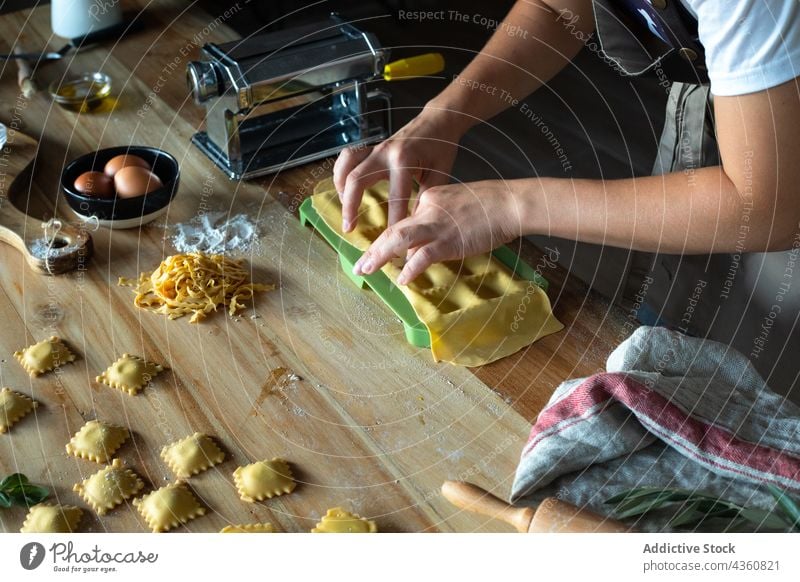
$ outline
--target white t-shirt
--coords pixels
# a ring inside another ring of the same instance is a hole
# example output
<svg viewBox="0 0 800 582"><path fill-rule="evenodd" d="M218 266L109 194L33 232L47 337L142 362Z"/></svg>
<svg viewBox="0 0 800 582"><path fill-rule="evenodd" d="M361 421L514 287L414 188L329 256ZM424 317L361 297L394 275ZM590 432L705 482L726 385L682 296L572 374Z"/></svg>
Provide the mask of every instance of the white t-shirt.
<svg viewBox="0 0 800 582"><path fill-rule="evenodd" d="M779 85L800 75L800 0L680 0L698 18L700 42L704 45L712 93L721 96L740 95L759 91Z"/></svg>

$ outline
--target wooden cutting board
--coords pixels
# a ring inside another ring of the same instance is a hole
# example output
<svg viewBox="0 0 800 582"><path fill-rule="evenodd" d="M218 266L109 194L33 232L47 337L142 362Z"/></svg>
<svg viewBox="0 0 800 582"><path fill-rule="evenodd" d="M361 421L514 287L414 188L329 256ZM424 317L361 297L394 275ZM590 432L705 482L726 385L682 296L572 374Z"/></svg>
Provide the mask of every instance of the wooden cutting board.
<svg viewBox="0 0 800 582"><path fill-rule="evenodd" d="M87 268L48 278L32 271L16 248L0 246L0 383L38 399L41 408L0 437L0 474L20 471L53 490L53 499L87 508L71 487L101 467L66 455L64 445L86 420L97 418L129 427L135 436L117 454L153 488L174 480L158 453L164 445L199 430L217 438L229 455L224 463L188 481L210 511L180 530L217 531L227 524L271 520L280 531L309 531L329 507L340 506L376 520L382 531L513 531L510 526L453 508L439 493L443 480L469 480L505 499L533 417L561 379L597 370L619 330L608 326L608 308L557 273L546 271L558 316L569 328L538 343L526 352L476 371L432 362L429 350L412 348L404 339L402 327L380 301L353 286L341 271L336 254L318 235L300 225L294 211L319 180L330 175L333 160L324 160L254 183L231 183L189 142L202 120L202 111L190 99L183 80L185 63L203 42L223 42L237 36L223 24L208 27L213 18L174 0L148 4L144 31L115 45L112 52L100 47L41 69L40 87L70 71L104 70L114 81L114 110L81 116L60 109L40 94L23 107L17 105L16 79L9 72L0 77L0 100L12 109L0 111L0 122L19 115L25 131L42 142L24 208L37 219L49 214L67 220L71 215L59 193L58 180L63 164L91 150L129 143L157 146L175 155L181 166L181 189L165 217L141 230L92 232L95 253ZM220 312L198 326L135 309L131 289L117 286L117 279L152 269L173 250L165 224L182 222L213 209L249 214L262 225L261 241L246 258L254 280L278 283L277 291L257 295L253 307L235 320ZM238 465L279 455L289 459L300 483L294 493L251 505L238 499L231 474ZM94 377L125 351L142 356L171 368L135 397L97 383ZM19 348L55 334L65 338L79 355L76 363L31 380L10 354ZM44 47L51 39L46 7L3 16L0 31L8 39L22 31L29 46ZM88 510L80 529L95 531L145 531L142 519L125 504L100 519ZM0 531L18 531L25 513L24 509L0 510Z"/></svg>
<svg viewBox="0 0 800 582"><path fill-rule="evenodd" d="M3 179L0 183L0 241L10 245L20 252L34 272L49 275L56 275L73 270L89 260L93 251L91 235L85 228L60 221L41 221L28 216L14 205L15 199L27 202L32 168L38 149L38 141L18 131L8 128L7 133L8 139L3 148L5 159Z"/></svg>
<svg viewBox="0 0 800 582"><path fill-rule="evenodd" d="M32 203L51 207L58 190L51 188L63 163L89 150L129 142L154 145L174 154L181 164L181 188L163 223L185 222L209 206L257 217L264 231L259 245L247 259L254 280L277 282L278 290L257 296L253 308L235 320L220 312L198 326L135 309L131 289L117 286L117 278L153 269L172 249L159 225L128 231L99 230L93 234L96 252L87 269L50 278L29 270L21 253L5 244L0 250L0 262L9 267L0 274L0 372L3 384L36 398L42 406L0 438L0 473L19 471L52 489L54 499L88 509L71 487L101 466L66 455L64 445L86 420L97 418L129 427L135 437L117 453L153 489L175 479L159 456L162 446L199 430L216 437L229 455L224 463L188 481L211 511L182 530L217 531L227 524L266 520L286 531L308 531L329 507L340 506L376 520L383 531L462 530L497 529L496 523L455 511L438 493L443 479L463 477L507 488L529 424L466 369L433 364L429 351L413 349L403 340L402 329L380 301L358 289L341 273L336 253L258 185L230 183L188 141L195 127L159 98L139 117L136 109L147 100L153 88L123 61L142 54L139 48L77 55L71 67L89 70L101 68L119 82L119 102L113 114L77 115L52 107L42 96L29 103L23 116L30 129L41 119L45 146L37 161ZM300 483L294 494L251 505L238 499L231 474L238 465L279 455L289 459ZM171 368L135 397L97 383L94 377L124 352L140 355ZM64 337L79 355L78 360L54 372L31 380L11 355L13 351L54 334ZM143 531L147 528L131 506L121 506L101 519L87 509L81 530ZM177 52L189 30L202 29L203 15L180 19L156 50ZM25 29L45 42L49 37L45 11L37 10ZM24 510L0 511L0 530L18 531ZM310 171L320 172L324 161L295 174L293 189L299 191ZM135 47L146 46L162 31L154 28L136 41ZM170 78L170 90L183 91L182 70ZM61 200L55 200L59 217L70 217ZM4 98L13 92L6 80L1 88Z"/></svg>

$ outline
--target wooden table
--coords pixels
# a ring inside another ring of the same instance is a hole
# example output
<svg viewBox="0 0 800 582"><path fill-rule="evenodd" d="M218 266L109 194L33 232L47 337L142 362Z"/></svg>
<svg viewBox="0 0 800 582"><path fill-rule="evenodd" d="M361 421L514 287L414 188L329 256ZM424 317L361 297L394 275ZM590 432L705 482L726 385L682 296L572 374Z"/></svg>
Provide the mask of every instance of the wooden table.
<svg viewBox="0 0 800 582"><path fill-rule="evenodd" d="M40 83L71 71L103 70L114 78L116 102L112 111L79 115L60 109L41 93L29 101L18 99L14 66L6 65L0 77L0 119L41 140L29 199L15 202L38 217L71 215L57 187L61 167L76 156L103 147L132 143L159 146L179 158L182 175L179 193L163 223L138 230L94 232L95 254L87 270L51 278L32 273L15 250L0 245L0 383L35 397L43 406L0 438L0 473L25 472L33 481L51 486L54 500L87 508L71 487L100 466L65 455L64 445L86 420L97 418L130 427L135 437L117 453L155 488L174 479L158 454L162 446L197 430L213 435L225 446L227 461L189 481L210 511L183 529L215 532L226 524L269 520L283 531L308 531L328 507L339 505L377 520L382 531L510 531L506 526L455 510L438 494L443 479L468 479L507 498L520 450L536 415L560 381L602 370L606 356L630 330L623 315L557 268L545 268L556 313L567 328L504 360L475 370L433 363L429 352L407 345L397 320L371 294L355 289L341 272L334 251L296 219L296 206L331 169L331 160L315 163L256 182L231 183L188 141L202 121L202 111L192 103L184 83L184 67L203 42L218 42L237 37L224 24L175 0L149 4L144 30L112 46L88 50L41 69ZM254 307L237 320L218 313L199 326L134 309L130 289L117 286L117 278L150 270L173 251L162 224L187 221L205 207L257 215L265 233L251 259L255 280L278 282L279 290L257 296ZM237 465L283 455L295 469L301 486L292 494L254 505L239 500L230 475ZM125 351L168 365L170 370L135 397L96 383L94 377ZM67 339L80 355L76 363L31 380L11 355L14 350L54 334ZM29 51L60 44L50 37L48 7L2 17L2 38L19 38ZM100 519L87 509L81 529L92 531L145 531L145 525L131 506L121 506ZM18 531L25 510L0 510L0 530ZM535 265L542 256L529 245L522 254ZM302 380L288 382L279 369L294 371Z"/></svg>

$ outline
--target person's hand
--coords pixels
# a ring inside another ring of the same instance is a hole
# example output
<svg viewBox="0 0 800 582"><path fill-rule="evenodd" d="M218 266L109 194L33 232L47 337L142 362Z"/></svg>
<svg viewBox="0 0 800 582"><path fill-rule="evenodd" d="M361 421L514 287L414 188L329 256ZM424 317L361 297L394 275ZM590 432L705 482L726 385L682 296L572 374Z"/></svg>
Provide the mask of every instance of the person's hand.
<svg viewBox="0 0 800 582"><path fill-rule="evenodd" d="M512 187L513 182L495 181L445 185L427 189L419 196L416 207L410 216L387 228L371 245L353 267L356 275L372 274L395 257L403 257L407 260L396 283L403 285L409 283L433 263L472 256L489 251L522 235L526 209L518 205L518 195Z"/></svg>
<svg viewBox="0 0 800 582"><path fill-rule="evenodd" d="M336 161L333 172L333 181L342 202L343 231L348 232L354 229L357 223L358 210L365 188L387 178L390 182L388 212L388 224L393 225L407 215L414 179L418 181L420 194L428 188L448 183L458 144L463 132L451 113L435 109L426 109L386 141L374 147L357 147L343 150Z"/></svg>

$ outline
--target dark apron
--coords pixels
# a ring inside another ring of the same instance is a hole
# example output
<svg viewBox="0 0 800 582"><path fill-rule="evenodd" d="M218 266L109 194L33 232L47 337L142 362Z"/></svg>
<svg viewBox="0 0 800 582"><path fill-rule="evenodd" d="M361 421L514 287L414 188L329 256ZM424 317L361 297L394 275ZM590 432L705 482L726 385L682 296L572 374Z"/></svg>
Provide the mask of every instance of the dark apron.
<svg viewBox="0 0 800 582"><path fill-rule="evenodd" d="M793 272L800 274L798 248L786 252L741 254L673 255L633 252L622 300L640 310L642 323L663 324L688 334L716 340L732 345L749 358L774 390L787 395L797 382L800 369L800 334L794 334L800 312L800 281L792 285ZM697 37L697 22L678 0L594 0L594 7L598 40L606 56L615 61L623 74L633 76L649 75L672 83L669 91L666 120L653 170L654 175L675 172L690 173L700 167L719 165L720 159L714 132L713 112L703 48ZM793 400L800 401L800 393L791 394Z"/></svg>

